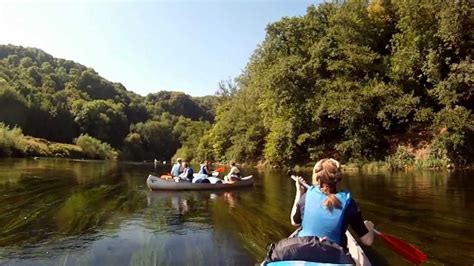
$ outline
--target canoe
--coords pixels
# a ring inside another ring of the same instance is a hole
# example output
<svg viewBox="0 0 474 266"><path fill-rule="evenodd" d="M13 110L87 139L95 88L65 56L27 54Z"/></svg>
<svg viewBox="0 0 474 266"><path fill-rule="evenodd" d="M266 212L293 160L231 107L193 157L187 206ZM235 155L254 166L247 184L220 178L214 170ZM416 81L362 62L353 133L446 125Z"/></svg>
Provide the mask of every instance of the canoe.
<svg viewBox="0 0 474 266"><path fill-rule="evenodd" d="M210 190L229 189L250 186L254 185L254 180L252 175L248 176L242 178L242 180L231 184L218 183L214 184L208 183L202 183L180 182L176 182L173 180L166 180L159 177L153 175L149 175L146 182L148 187L153 190Z"/></svg>
<svg viewBox="0 0 474 266"><path fill-rule="evenodd" d="M372 264L363 250L349 231L346 231L347 242L347 246L349 250L349 252L355 262L357 266L371 266Z"/></svg>
<svg viewBox="0 0 474 266"><path fill-rule="evenodd" d="M354 261L356 266L370 266L372 265L364 251L356 241L350 232L346 231L347 242L347 246L350 254ZM294 260L296 261L279 261L267 263L261 265L274 266L306 266L327 265L325 266L334 265L352 265L350 264L341 264L323 263L300 261Z"/></svg>

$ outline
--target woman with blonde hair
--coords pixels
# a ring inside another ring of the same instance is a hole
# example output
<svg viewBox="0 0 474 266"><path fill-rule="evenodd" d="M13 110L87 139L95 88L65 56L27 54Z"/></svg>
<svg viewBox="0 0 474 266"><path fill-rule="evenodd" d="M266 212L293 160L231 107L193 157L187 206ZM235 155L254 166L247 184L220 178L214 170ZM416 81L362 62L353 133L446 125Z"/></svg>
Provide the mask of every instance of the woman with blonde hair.
<svg viewBox="0 0 474 266"><path fill-rule="evenodd" d="M364 221L360 209L348 191L343 190L337 191L337 185L342 179L340 163L333 158L319 160L313 168L312 179L313 185L307 189L299 183L305 183L304 179L299 176L296 185L296 192L294 204L291 213L291 223L296 226L301 226L301 230L297 235L302 237L307 236L316 236L323 239L327 239L339 245L347 252L347 239L345 233L349 225L352 228L363 244L367 245L371 245L374 237L373 228L373 223L369 221Z"/></svg>

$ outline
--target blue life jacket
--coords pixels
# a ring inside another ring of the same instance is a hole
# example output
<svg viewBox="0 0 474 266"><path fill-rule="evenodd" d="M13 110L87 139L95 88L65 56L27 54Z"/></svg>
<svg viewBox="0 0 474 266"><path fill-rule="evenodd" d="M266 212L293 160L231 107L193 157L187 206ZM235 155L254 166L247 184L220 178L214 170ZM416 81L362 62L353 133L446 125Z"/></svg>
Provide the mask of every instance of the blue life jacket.
<svg viewBox="0 0 474 266"><path fill-rule="evenodd" d="M323 203L328 196L321 192L319 186L311 186L306 193L305 198L305 204L302 225L302 231L299 232L298 236L310 236L327 237L327 239L340 245L342 244L342 237L344 234L343 229L344 212L351 198L350 193L346 191L342 191L335 194L341 203L341 208L333 208L331 212Z"/></svg>

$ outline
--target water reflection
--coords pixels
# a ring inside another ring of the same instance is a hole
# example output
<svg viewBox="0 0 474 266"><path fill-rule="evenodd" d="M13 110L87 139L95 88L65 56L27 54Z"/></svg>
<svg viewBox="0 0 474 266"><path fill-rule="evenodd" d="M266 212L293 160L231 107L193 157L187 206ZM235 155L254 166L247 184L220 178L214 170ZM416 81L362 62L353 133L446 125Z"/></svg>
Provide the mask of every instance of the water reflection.
<svg viewBox="0 0 474 266"><path fill-rule="evenodd" d="M294 186L287 176L277 172L256 172L251 169L245 170L256 177L256 185L250 188L228 191L179 192L149 191L145 185L145 179L150 172L160 173L170 170L167 165L47 160L10 159L0 161L0 264L15 265L200 265L252 265L264 258L266 245L289 235L294 229L289 222L289 213L294 197ZM428 253L430 264L471 264L474 260L474 254L467 248L474 245L474 233L471 226L474 216L474 183L473 172L427 172L367 174L346 172L342 186L349 189L360 206L365 217L374 221L378 228L412 243ZM378 240L372 249L368 249L376 265L408 265Z"/></svg>
<svg viewBox="0 0 474 266"><path fill-rule="evenodd" d="M235 208L237 201L237 196L232 192L224 192L223 195L224 200L228 203L230 208Z"/></svg>

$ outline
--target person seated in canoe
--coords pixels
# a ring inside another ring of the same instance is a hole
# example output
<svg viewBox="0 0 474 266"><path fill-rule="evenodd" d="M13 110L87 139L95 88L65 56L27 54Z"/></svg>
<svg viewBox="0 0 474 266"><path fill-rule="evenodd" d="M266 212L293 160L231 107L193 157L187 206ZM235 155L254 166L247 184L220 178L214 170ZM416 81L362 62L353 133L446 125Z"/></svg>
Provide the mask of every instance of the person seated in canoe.
<svg viewBox="0 0 474 266"><path fill-rule="evenodd" d="M349 225L364 245L372 245L374 236L373 230L374 224L369 221L364 221L360 210L355 200L351 198L351 194L347 191L342 190L338 191L337 186L342 179L340 166L339 162L331 158L318 161L314 167L312 179L313 185L307 189L301 185L305 183L303 178L297 177L295 198L290 217L292 225L296 226L300 226L301 230L298 233L297 237L319 237L319 240L327 240L341 247L343 251L347 252L347 238L345 233Z"/></svg>
<svg viewBox="0 0 474 266"><path fill-rule="evenodd" d="M177 158L176 163L177 164L174 164L171 170L171 176L174 177L178 177L182 172L182 163L183 163L181 158Z"/></svg>
<svg viewBox="0 0 474 266"><path fill-rule="evenodd" d="M231 161L229 164L231 168L229 172L225 177L224 175L224 182L229 183L233 183L241 180L241 172L239 168L236 165L235 161Z"/></svg>
<svg viewBox="0 0 474 266"><path fill-rule="evenodd" d="M183 172L176 177L175 176L175 181L179 182L180 181L185 181L190 182L193 180L194 176L194 171L187 161L182 163Z"/></svg>
<svg viewBox="0 0 474 266"><path fill-rule="evenodd" d="M208 176L208 177L212 176L212 172L210 170L210 165L208 160L205 160L203 164L201 164L199 174Z"/></svg>

